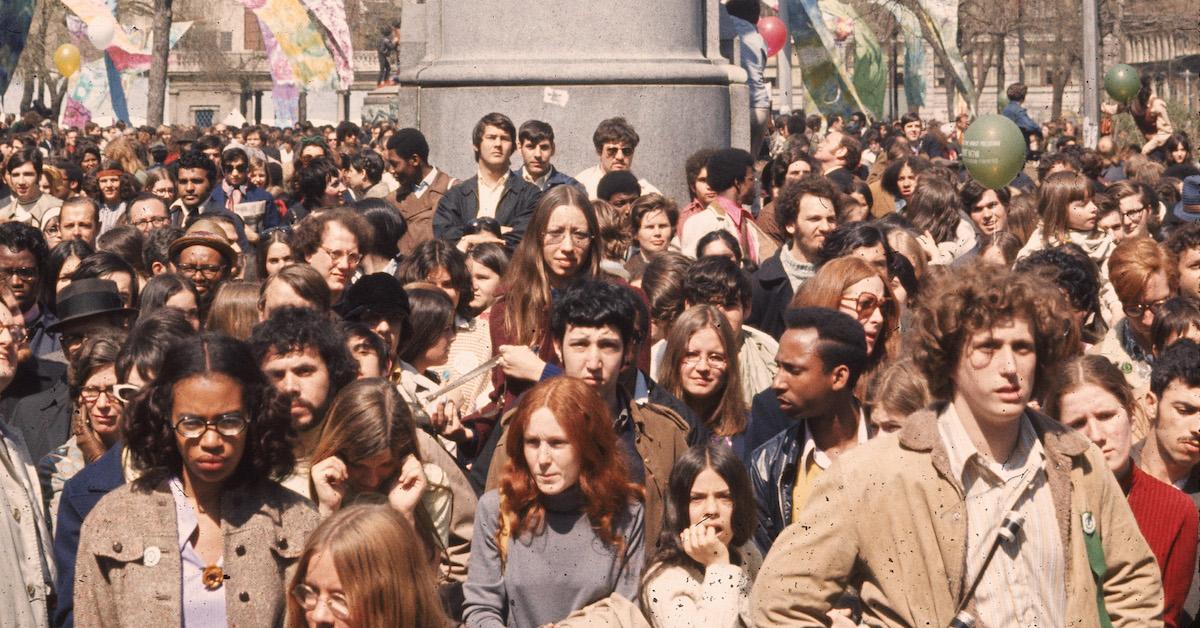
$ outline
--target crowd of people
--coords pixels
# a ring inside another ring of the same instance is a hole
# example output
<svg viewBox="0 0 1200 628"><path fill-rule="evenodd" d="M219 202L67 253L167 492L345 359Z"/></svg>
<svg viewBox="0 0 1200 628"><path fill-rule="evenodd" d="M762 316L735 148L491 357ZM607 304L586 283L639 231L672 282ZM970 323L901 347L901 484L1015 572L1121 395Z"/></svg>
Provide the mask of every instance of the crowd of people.
<svg viewBox="0 0 1200 628"><path fill-rule="evenodd" d="M992 190L971 179L956 157L967 117L944 127L910 113L892 123L797 113L772 120L757 153L713 146L682 159L690 198L673 200L637 174L638 133L624 118L601 120L592 138L597 164L572 176L555 168L556 135L548 123L488 113L473 128L476 172L451 174L430 163L430 147L420 130L383 125L312 128L60 127L28 117L0 132L5 179L0 195L0 622L6 626L639 626L1194 626L1200 614L1197 560L1200 479L1200 172L1187 135L1154 126L1143 144L1083 146L1076 136L1036 125L1021 107L1025 87L1013 85L1007 112L1027 132L1030 164L1009 186Z"/></svg>

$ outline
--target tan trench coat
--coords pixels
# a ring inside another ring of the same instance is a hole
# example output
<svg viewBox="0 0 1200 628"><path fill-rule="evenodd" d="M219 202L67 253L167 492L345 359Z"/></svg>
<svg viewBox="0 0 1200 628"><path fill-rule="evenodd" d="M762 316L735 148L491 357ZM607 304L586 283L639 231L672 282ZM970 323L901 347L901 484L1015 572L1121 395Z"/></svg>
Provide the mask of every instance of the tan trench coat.
<svg viewBox="0 0 1200 628"><path fill-rule="evenodd" d="M926 409L911 416L900 433L883 436L842 456L817 482L802 516L779 536L759 573L752 596L756 626L825 626L829 623L825 614L848 585L860 585L866 626L948 626L955 615L959 595L964 587L967 531L966 510L961 483L950 474L946 451L936 427L936 414ZM1081 513L1091 512L1102 539L1107 567L1103 585L1106 607L1115 626L1161 626L1162 592L1160 572L1118 485L1098 449L1082 436L1037 413L1029 412L1046 452L1049 483L1066 554L1066 587L1068 627L1099 627L1096 590L1081 531Z"/></svg>
<svg viewBox="0 0 1200 628"><path fill-rule="evenodd" d="M81 530L75 577L75 625L82 627L99 626L147 628L153 626L179 625L182 619L181 582L181 558L174 500L165 481L150 492L135 488L135 484L125 484L104 497L86 519ZM225 587L227 615L230 627L252 628L282 625L286 606L285 590L292 577L306 539L320 521L313 503L274 482L262 482L226 491L222 497Z"/></svg>

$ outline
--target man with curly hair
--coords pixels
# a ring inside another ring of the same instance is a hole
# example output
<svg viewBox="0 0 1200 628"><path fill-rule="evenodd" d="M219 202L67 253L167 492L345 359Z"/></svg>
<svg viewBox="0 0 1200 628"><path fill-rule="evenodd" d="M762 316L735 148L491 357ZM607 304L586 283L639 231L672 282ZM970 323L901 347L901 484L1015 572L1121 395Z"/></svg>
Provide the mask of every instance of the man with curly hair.
<svg viewBox="0 0 1200 628"><path fill-rule="evenodd" d="M1062 295L1034 276L977 267L946 278L923 301L912 331L913 357L928 382L935 404L908 417L899 434L883 436L843 454L816 482L803 512L777 539L755 583L754 618L758 626L825 626L831 609L848 587L856 587L862 599L862 623L869 625L964 626L986 621L989 626L1153 625L1162 613L1162 578L1114 476L1108 470L1100 451L1082 436L1027 406L1045 388L1051 371L1078 351L1078 333Z"/></svg>

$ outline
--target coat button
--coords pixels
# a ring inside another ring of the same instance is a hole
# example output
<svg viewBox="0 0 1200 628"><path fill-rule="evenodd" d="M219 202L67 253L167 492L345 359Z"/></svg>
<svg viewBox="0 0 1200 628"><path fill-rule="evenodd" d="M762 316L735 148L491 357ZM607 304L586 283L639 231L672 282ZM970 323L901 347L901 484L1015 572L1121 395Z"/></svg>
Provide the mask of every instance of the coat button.
<svg viewBox="0 0 1200 628"><path fill-rule="evenodd" d="M21 514L19 509L14 509L13 512L13 517L15 521L19 523L21 520Z"/></svg>
<svg viewBox="0 0 1200 628"><path fill-rule="evenodd" d="M112 547L112 550L117 553L121 553L123 550L123 545L119 542L115 542Z"/></svg>
<svg viewBox="0 0 1200 628"><path fill-rule="evenodd" d="M237 556L244 556L246 552L244 545L237 545L235 549L235 552Z"/></svg>
<svg viewBox="0 0 1200 628"><path fill-rule="evenodd" d="M279 549L284 550L288 550L288 542L286 538L280 538L277 545Z"/></svg>
<svg viewBox="0 0 1200 628"><path fill-rule="evenodd" d="M249 601L250 597L248 593L249 592L244 591L239 594L239 600L244 603Z"/></svg>

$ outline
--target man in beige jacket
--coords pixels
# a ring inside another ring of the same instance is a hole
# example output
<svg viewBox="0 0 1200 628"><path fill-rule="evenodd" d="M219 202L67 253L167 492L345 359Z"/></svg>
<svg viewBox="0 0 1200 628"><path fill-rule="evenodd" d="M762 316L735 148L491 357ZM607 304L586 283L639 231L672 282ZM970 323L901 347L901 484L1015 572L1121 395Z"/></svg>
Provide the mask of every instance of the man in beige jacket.
<svg viewBox="0 0 1200 628"><path fill-rule="evenodd" d="M1117 626L1161 626L1162 593L1160 573L1116 481L1104 463L1101 452L1080 435L1027 408L1053 370L1078 347L1078 329L1061 325L1070 318L1057 293L1030 276L970 268L924 299L913 330L915 357L938 403L909 417L900 433L881 437L842 456L817 482L801 516L780 535L757 578L753 601L757 626L825 626L829 610L849 586L860 589L864 625L875 626L1100 626L1103 613Z"/></svg>

